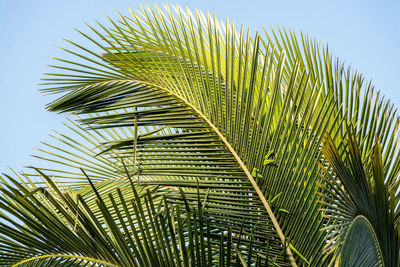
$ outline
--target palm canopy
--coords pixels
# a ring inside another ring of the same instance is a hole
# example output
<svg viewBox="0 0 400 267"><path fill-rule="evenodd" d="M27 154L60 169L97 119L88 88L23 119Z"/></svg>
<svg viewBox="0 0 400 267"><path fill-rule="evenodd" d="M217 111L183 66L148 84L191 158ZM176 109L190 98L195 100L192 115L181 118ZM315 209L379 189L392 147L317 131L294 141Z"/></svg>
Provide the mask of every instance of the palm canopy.
<svg viewBox="0 0 400 267"><path fill-rule="evenodd" d="M329 184L328 180L321 180L317 174L320 170L318 164L330 166L320 149L324 133L330 135L332 144L342 151L347 144L345 123L354 125L355 142L363 147L360 153L361 161L373 154L375 136L380 136L382 147L382 179L388 184L398 184L399 163L398 142L398 118L393 106L376 93L371 84L364 85L362 77L343 66L339 61L333 62L328 50L303 34L299 39L292 31L279 31L252 36L241 27L238 32L230 21L220 22L214 17L166 6L164 10L147 8L131 13L130 17L121 16L117 22L110 19L111 26L90 27L94 35L82 34L98 48L96 52L70 41L76 50L64 50L77 57L77 61L57 59L61 64L51 66L61 72L46 74L43 92L63 95L48 105L48 110L78 114L78 119L86 128L73 121L67 126L77 133L83 141L60 134L54 137L71 149L63 149L51 144L37 156L63 166L52 168L38 168L42 177L55 177L86 201L100 222L107 223L101 209L94 200L119 188L121 195L133 198L130 182L134 181L134 187L152 188L165 199L164 205L195 206L202 202L204 207L191 211L182 225L172 224L182 231L183 244L191 238L191 226L202 238L208 230L223 233L206 237L228 245L236 256L228 257L220 250L209 254L213 263L228 264L231 260L237 264L314 265L325 265L335 259L326 250L333 252L330 230L322 230L338 220L319 211L327 205L319 202L317 181ZM115 211L108 220L115 223L115 228L124 229L123 222ZM138 225L134 224L126 230L125 240ZM183 245L175 257L185 259ZM197 229L192 222L192 215L201 221ZM399 194L395 192L394 201L398 204ZM65 250L71 256L78 252ZM323 173L333 171L327 166ZM150 224L150 216L143 220ZM28 173L27 178L38 174ZM151 208L143 207L150 214ZM199 250L210 253L200 246Z"/></svg>

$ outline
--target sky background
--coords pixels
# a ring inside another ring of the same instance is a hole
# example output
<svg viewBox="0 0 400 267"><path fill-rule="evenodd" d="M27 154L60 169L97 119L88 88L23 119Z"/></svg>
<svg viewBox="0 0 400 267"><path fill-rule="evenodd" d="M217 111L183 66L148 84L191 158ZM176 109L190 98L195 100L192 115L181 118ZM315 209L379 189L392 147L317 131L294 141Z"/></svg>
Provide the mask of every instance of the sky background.
<svg viewBox="0 0 400 267"><path fill-rule="evenodd" d="M0 172L9 172L8 167L18 170L24 166L33 165L38 161L28 155L35 154L35 149L42 147L41 142L47 142L53 130L64 131L62 123L66 121L64 115L47 112L44 106L53 99L38 92L40 80L45 72L51 71L45 64L52 64L50 56L57 57L66 56L56 47L67 45L63 38L75 41L82 39L74 28L87 30L85 23L93 24L95 19L101 22L106 21L105 15L117 18L116 10L125 15L129 15L128 8L137 9L140 5L170 3L215 13L220 20L228 17L238 25L243 24L253 31L278 26L288 27L296 31L302 31L328 45L332 53L346 63L359 71L398 106L400 106L400 87L399 83L400 73L400 1L288 1L284 0L244 1L210 1L206 0L190 1L171 1L79 0L37 1L23 0L0 0L0 49L2 53L0 61Z"/></svg>

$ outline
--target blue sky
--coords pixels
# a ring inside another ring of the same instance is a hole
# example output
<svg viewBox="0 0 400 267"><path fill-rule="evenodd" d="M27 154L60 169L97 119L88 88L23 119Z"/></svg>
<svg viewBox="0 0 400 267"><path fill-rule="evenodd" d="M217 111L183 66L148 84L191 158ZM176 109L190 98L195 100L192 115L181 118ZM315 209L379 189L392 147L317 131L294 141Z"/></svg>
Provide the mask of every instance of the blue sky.
<svg viewBox="0 0 400 267"><path fill-rule="evenodd" d="M80 40L74 28L86 30L85 22L92 23L95 19L105 22L105 14L117 18L116 10L125 15L129 14L127 7L135 9L141 4L165 3L176 4L214 13L221 19L228 17L237 24L243 24L253 30L279 26L289 27L297 31L301 30L328 45L334 55L360 72L396 104L400 107L400 86L398 82L400 75L400 54L399 50L400 36L399 2L381 1L266 1L211 1L207 0L197 1L173 1L77 0L39 1L19 0L2 0L0 4L0 17L1 37L0 48L2 52L0 63L0 96L2 100L0 106L0 172L8 172L9 166L17 170L24 166L35 164L36 160L28 155L35 154L35 149L43 147L40 142L49 140L52 130L63 130L62 122L66 120L63 115L46 112L44 106L52 99L38 92L41 73L50 71L46 65L52 62L50 58L64 55L57 47L67 44L61 39Z"/></svg>

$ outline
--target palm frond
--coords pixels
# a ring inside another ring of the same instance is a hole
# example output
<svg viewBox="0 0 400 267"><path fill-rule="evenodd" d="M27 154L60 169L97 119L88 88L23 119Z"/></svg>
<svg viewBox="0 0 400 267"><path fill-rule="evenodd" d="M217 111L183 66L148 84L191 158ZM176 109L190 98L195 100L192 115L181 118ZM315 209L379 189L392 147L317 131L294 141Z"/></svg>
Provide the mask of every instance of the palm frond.
<svg viewBox="0 0 400 267"><path fill-rule="evenodd" d="M377 252L380 256L374 260L381 260L380 266L397 266L399 258L399 239L395 217L394 192L389 182L384 180L385 174L383 166L381 143L376 139L373 152L367 160L363 161L360 149L353 129L348 128L347 144L342 151L338 150L328 135L325 140L322 149L325 157L332 169L327 169L321 164L323 172L321 176L325 181L325 185L321 185L322 191L322 202L325 207L326 216L332 220L333 224L326 227L331 234L334 241L327 244L327 249L339 256L345 253L347 261L350 254L356 254L356 251L344 251L347 243L359 242L357 234L364 233L368 227L370 233L368 239L376 240L375 243L364 244L363 248L359 245L360 253L365 253L364 249L369 249ZM363 217L367 225L355 227L365 230L352 230L352 226L359 216ZM348 248L354 248L351 244Z"/></svg>
<svg viewBox="0 0 400 267"><path fill-rule="evenodd" d="M236 238L229 227L224 231L215 231L204 218L196 218L196 214L202 214L201 205L193 206L187 203L180 205L169 202L163 195L151 194L148 189L140 195L135 184L131 187L134 197L130 199L118 188L106 195L100 193L93 187L96 194L96 208L91 208L88 201L66 189L62 190L46 175L39 171L41 175L50 185L46 188L31 188L22 185L8 175L4 180L1 189L0 204L2 221L0 229L0 246L1 250L0 265L5 266L74 266L216 266L229 266L241 260L251 261L239 254L245 250L256 251L256 248L247 248L244 242L239 246L233 247L232 239ZM274 263L272 259L267 258L261 259L257 258L257 266ZM18 185L18 189L14 188L13 184Z"/></svg>
<svg viewBox="0 0 400 267"><path fill-rule="evenodd" d="M110 20L110 28L98 24L99 29L89 26L95 37L81 33L98 48L91 50L73 42L69 42L79 51L65 50L70 54L77 57L77 61L58 59L61 65L53 65L60 73L48 73L43 92L64 94L47 107L52 111L80 114L78 120L89 127L89 131L76 124L70 127L90 143L88 148L61 134L60 141L68 145L72 151L60 151L67 156L60 156L57 146L43 152L43 158L72 169L68 171L52 168L46 169L58 178L68 182L74 190L86 189L88 199L95 199L88 183L79 170L81 164L96 183L96 190L102 193L119 186L123 189L129 181L124 169L143 186L157 186L172 203L183 204L185 200L177 187L181 188L190 204L204 202L204 216L208 218L212 228L224 232L228 224L235 236L243 232L241 241L233 239L233 244L245 243L248 250L237 255L250 255L249 248L254 247L264 256L266 252L276 258L276 264L298 264L324 265L330 258L324 256L322 247L335 241L327 233L319 230L330 222L321 216L316 183L319 162L325 162L320 150L323 132L328 132L341 152L345 146L346 122L355 124L357 142L365 144L360 153L363 160L372 153L374 136L380 135L384 149L382 158L383 178L393 188L399 185L400 157L398 150L398 130L399 120L392 105L376 93L371 84L364 85L362 76L344 68L338 60L335 64L328 50L303 34L299 40L293 32L279 30L263 37L258 33L253 37L242 28L237 32L233 24L219 22L213 17L176 8L172 12L167 5L164 10L147 8L131 13L131 17L120 16L119 22ZM85 152L89 159L75 155L75 151ZM400 195L394 190L394 203L398 203ZM400 220L398 205L395 210L395 221ZM259 259L255 252L250 258L250 263ZM93 147L101 147L103 153L93 152Z"/></svg>
<svg viewBox="0 0 400 267"><path fill-rule="evenodd" d="M382 253L380 249L380 246L373 228L367 219L361 215L358 215L352 222L350 226L343 244L342 252L339 256L338 263L339 266L383 266L383 260Z"/></svg>

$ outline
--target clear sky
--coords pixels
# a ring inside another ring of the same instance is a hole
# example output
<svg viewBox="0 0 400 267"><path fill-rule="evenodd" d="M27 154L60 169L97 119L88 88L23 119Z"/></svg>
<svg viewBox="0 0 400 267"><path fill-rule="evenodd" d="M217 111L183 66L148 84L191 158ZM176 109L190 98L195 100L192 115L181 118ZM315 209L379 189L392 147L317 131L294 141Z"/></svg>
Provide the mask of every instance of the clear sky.
<svg viewBox="0 0 400 267"><path fill-rule="evenodd" d="M80 39L74 28L86 30L85 22L92 24L94 20L105 21L105 13L112 18L117 18L116 10L129 16L127 6L136 9L141 4L165 3L176 4L214 13L221 19L228 17L237 24L243 24L253 30L278 26L283 26L302 31L328 44L333 54L365 75L366 79L371 79L378 89L400 107L400 87L399 83L400 73L400 1L341 1L306 1L266 0L262 1L240 0L221 1L215 0L173 1L79 0L0 0L0 50L2 54L0 62L0 172L8 172L8 166L17 170L24 166L34 164L35 160L28 155L35 153L35 149L43 146L40 142L49 140L49 134L54 130L63 130L62 121L66 121L63 115L48 113L44 108L51 98L38 93L41 74L50 70L45 66L53 61L48 57L64 55L55 47L66 45L62 38L73 40Z"/></svg>

